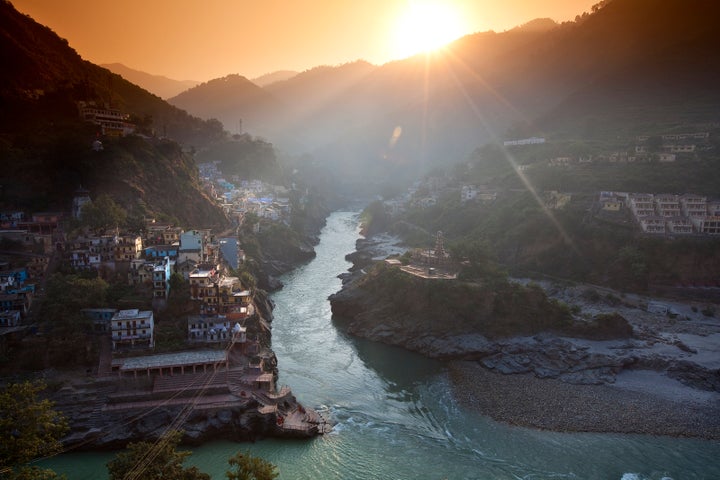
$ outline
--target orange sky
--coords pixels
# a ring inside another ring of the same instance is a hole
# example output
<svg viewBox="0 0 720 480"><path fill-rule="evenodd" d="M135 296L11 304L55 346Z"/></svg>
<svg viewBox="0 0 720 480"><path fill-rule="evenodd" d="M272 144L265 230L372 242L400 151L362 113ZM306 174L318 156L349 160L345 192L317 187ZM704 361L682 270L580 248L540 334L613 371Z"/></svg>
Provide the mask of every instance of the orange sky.
<svg viewBox="0 0 720 480"><path fill-rule="evenodd" d="M432 0L22 0L10 0L15 7L67 39L72 47L84 58L98 64L119 62L136 69L181 80L189 79L203 81L233 73L254 77L279 69L304 70L320 65L336 65L361 58L380 65L398 55L392 44L399 21L411 2ZM456 36L487 30L503 31L538 17L549 17L559 21L571 20L600 0L435 0L454 8L464 24Z"/></svg>

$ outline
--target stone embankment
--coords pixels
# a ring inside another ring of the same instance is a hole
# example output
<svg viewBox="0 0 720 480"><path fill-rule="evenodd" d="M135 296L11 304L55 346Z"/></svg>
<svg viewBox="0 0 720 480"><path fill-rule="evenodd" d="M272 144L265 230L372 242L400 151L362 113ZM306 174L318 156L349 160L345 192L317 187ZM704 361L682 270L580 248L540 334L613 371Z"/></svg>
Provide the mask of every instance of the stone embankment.
<svg viewBox="0 0 720 480"><path fill-rule="evenodd" d="M233 382L232 371L210 376L206 374L188 374L175 376L165 388L159 388L158 379L114 379L90 380L65 386L53 397L57 407L70 421L72 432L62 441L68 446L81 449L124 449L128 442L154 440L175 429L184 431L183 444L198 444L219 438L237 441L252 441L265 437L311 437L320 433L318 417L311 409L306 409L299 404L289 389L281 390L281 395L255 390L250 386ZM287 429L280 417L294 417L294 424Z"/></svg>

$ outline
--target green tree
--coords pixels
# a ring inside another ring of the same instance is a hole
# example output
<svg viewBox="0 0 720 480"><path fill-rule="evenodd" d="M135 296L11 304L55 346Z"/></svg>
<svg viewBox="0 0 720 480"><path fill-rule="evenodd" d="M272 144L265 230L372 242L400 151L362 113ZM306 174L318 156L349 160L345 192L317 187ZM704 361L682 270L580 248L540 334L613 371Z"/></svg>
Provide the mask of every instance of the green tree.
<svg viewBox="0 0 720 480"><path fill-rule="evenodd" d="M40 310L42 320L55 330L56 334L68 338L72 338L91 329L91 322L80 312L84 308L97 308L105 306L108 288L107 282L100 278L88 279L73 275L53 274L47 282L46 295Z"/></svg>
<svg viewBox="0 0 720 480"><path fill-rule="evenodd" d="M0 391L0 461L0 478L18 479L52 479L57 477L54 472L26 464L37 458L58 453L63 449L59 440L69 429L64 417L53 409L53 403L46 399L41 401L37 395L46 388L43 382L10 383Z"/></svg>
<svg viewBox="0 0 720 480"><path fill-rule="evenodd" d="M211 476L202 472L196 467L185 468L183 464L186 458L192 454L188 451L176 451L182 436L180 431L172 431L155 443L145 442L130 443L125 451L118 454L107 465L110 480L122 480L128 478L139 480L210 480Z"/></svg>
<svg viewBox="0 0 720 480"><path fill-rule="evenodd" d="M232 466L230 470L226 472L226 477L230 480L274 480L279 474L275 465L261 458L252 456L248 453L245 454L238 452L235 456L231 457L228 462Z"/></svg>
<svg viewBox="0 0 720 480"><path fill-rule="evenodd" d="M127 212L110 197L107 195L101 195L93 201L83 205L80 216L81 224L90 228L99 233L103 233L112 228L124 226L127 220Z"/></svg>

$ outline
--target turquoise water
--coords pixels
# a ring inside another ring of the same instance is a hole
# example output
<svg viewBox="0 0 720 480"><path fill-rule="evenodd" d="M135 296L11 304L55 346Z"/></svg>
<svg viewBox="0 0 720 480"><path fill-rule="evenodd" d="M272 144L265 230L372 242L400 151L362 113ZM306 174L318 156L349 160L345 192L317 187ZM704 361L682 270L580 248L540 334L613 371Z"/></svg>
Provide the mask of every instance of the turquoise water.
<svg viewBox="0 0 720 480"><path fill-rule="evenodd" d="M342 286L336 276L350 267L343 257L353 251L358 234L356 213L336 212L329 218L313 261L284 277L285 288L272 296L276 303L272 345L278 357L281 383L290 385L300 402L323 410L336 424L334 432L312 440L263 440L253 444L214 442L195 449L190 462L218 479L223 479L229 457L239 451L248 451L278 465L281 479L480 479L501 480L580 479L649 480L720 479L720 442L629 435L565 434L506 426L462 409L451 396L444 364L402 350L349 337L333 327L328 297ZM113 455L93 453L67 453L42 463L67 475L70 480L107 478L105 464Z"/></svg>

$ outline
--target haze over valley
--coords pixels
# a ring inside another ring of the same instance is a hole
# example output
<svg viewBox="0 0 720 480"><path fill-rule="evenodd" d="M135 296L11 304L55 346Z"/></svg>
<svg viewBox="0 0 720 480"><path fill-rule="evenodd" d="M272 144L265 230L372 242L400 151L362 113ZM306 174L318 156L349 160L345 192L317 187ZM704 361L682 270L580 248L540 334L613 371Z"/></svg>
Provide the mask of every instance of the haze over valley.
<svg viewBox="0 0 720 480"><path fill-rule="evenodd" d="M720 477L720 165L720 4L714 0L493 1L435 0L260 2L220 0L201 6L191 0L107 3L0 0L0 210L0 436L0 477L21 479L170 478L351 478L599 478L643 480Z"/></svg>

